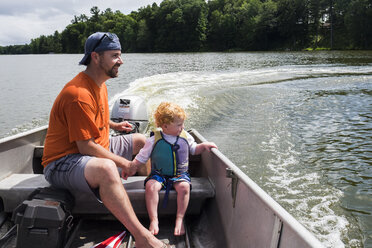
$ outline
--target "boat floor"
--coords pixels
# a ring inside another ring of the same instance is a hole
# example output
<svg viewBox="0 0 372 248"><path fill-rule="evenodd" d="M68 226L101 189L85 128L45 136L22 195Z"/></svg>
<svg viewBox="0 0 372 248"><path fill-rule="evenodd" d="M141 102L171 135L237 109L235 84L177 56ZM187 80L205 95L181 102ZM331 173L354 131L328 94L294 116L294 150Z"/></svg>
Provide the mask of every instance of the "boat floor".
<svg viewBox="0 0 372 248"><path fill-rule="evenodd" d="M103 220L85 219L80 222L76 233L70 244L66 244L65 248L71 247L72 248L89 248L107 239L112 236L121 232L125 230L124 226L120 222L112 220ZM173 224L170 219L162 219L159 226L160 230L157 238L161 240L165 243L170 245L175 248L186 248L186 236L177 237L173 235L174 222ZM130 233L127 233L123 242L119 247L122 248L132 248L136 247L135 242L133 238ZM145 220L141 220L142 224L147 227L149 222L146 218Z"/></svg>
<svg viewBox="0 0 372 248"><path fill-rule="evenodd" d="M64 248L89 248L125 230L124 226L118 220L108 219L104 219L82 218L74 223L74 227L71 231L70 238L65 244ZM159 233L156 237L173 248L183 248L190 247L187 235L177 237L173 235L174 225L173 218L165 218L159 220ZM119 247L122 248L135 248L135 241L128 231L122 243ZM8 248L16 248L16 236L14 236L0 247ZM5 224L0 232L2 236L12 227L8 224ZM149 224L149 220L147 219L140 219L141 223L147 228Z"/></svg>

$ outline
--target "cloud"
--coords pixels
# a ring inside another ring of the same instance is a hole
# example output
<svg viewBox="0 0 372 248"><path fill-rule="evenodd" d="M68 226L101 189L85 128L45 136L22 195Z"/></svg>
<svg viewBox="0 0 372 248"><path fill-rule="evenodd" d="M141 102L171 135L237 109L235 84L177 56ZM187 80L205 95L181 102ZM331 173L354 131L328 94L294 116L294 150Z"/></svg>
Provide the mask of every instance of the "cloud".
<svg viewBox="0 0 372 248"><path fill-rule="evenodd" d="M57 10L60 12L70 13L73 9L74 3L77 1L71 0L31 0L33 1L27 0L19 0L15 1L0 1L0 15L9 16L21 16L25 14L34 13L47 12L51 10Z"/></svg>
<svg viewBox="0 0 372 248"><path fill-rule="evenodd" d="M30 43L31 39L36 38L42 35L52 35L56 30L60 32L71 22L75 15L85 14L90 17L90 9L95 5L102 11L110 8L114 11L118 10L125 14L129 14L131 11L135 11L142 7L146 6L155 2L159 5L162 0L73 0L20 0L14 1L0 1L0 46L27 44Z"/></svg>
<svg viewBox="0 0 372 248"><path fill-rule="evenodd" d="M32 38L36 38L42 35L48 35L53 34L57 29L60 33L69 23L72 18L71 15L60 13L53 15L48 15L44 13L28 13L21 16L0 16L0 29L2 34L5 34L0 36L0 45L8 45L10 44L14 45L25 44L30 42Z"/></svg>

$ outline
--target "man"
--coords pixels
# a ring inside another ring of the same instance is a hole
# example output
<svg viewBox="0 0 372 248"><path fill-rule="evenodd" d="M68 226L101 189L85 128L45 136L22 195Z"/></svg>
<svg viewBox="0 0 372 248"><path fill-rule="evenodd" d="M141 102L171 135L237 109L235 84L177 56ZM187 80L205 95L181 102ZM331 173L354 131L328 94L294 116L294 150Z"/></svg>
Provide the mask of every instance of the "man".
<svg viewBox="0 0 372 248"><path fill-rule="evenodd" d="M121 46L118 38L115 34L98 32L89 36L85 44L85 54L80 64L87 66L85 71L81 72L64 87L54 102L50 115L49 126L44 147L43 162L45 178L54 186L65 188L75 192L79 191L90 194L94 194L129 231L135 238L137 247L162 247L164 244L153 236L139 221L134 212L126 192L122 184L117 168L121 168L123 179L136 173L137 168L129 166L132 155L138 152L145 142L145 136L138 134L120 136L109 138L109 129L127 130L131 127L127 122L115 123L109 120L109 111L107 91L105 81L111 78L117 77L119 68L123 63L121 56Z"/></svg>

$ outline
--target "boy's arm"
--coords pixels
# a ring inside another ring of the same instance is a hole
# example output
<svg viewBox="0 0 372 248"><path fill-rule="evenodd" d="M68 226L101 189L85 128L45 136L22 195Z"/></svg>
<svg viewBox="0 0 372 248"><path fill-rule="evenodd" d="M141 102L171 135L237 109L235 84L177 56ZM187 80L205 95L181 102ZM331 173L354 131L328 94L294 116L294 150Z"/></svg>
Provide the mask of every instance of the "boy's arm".
<svg viewBox="0 0 372 248"><path fill-rule="evenodd" d="M130 168L135 168L136 171L140 170L138 169L145 165L145 163L142 163L136 159L133 159L133 161L130 161ZM125 178L125 174L124 173L123 175L124 171L122 171L122 177Z"/></svg>
<svg viewBox="0 0 372 248"><path fill-rule="evenodd" d="M144 146L139 152L134 159L130 162L130 166L134 167L140 176L147 176L150 174L151 168L151 164L149 160L152 151L154 140L155 140L153 135L152 137L146 139L145 145Z"/></svg>
<svg viewBox="0 0 372 248"><path fill-rule="evenodd" d="M217 148L215 149L219 148L212 142L204 142L200 144L197 144L195 148L195 153L193 154L197 155L200 154L206 150L211 151L211 148Z"/></svg>

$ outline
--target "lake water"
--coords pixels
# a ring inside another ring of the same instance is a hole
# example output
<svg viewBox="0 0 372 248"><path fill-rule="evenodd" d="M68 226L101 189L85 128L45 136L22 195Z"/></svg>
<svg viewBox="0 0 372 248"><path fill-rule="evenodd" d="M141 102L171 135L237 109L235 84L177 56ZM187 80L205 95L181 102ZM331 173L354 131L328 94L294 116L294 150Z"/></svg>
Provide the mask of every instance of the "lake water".
<svg viewBox="0 0 372 248"><path fill-rule="evenodd" d="M327 247L372 247L372 52L278 52L232 53L125 54L119 77L108 81L110 104L119 93L137 94L145 98L151 111L163 100L178 102L188 113L186 128L196 128L207 140L214 141L224 153L261 187L316 236ZM0 83L1 89L0 106L0 137L4 137L47 124L49 111L56 96L67 81L85 68L77 64L83 55L21 55L17 56L0 56Z"/></svg>

